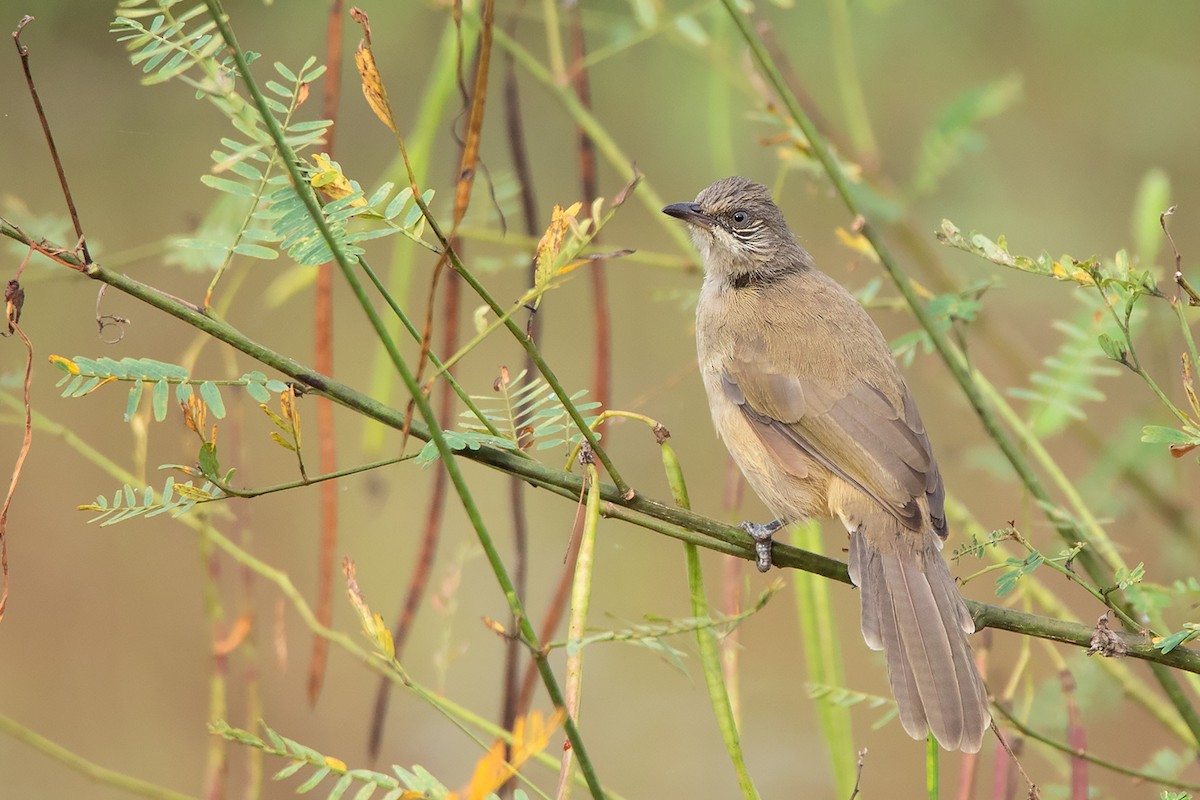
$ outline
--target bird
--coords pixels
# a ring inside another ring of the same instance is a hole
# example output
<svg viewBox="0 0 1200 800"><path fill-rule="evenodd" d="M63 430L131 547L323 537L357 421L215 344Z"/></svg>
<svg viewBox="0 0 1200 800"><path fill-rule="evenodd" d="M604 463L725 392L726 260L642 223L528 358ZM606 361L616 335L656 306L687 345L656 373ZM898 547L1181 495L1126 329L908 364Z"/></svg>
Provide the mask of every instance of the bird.
<svg viewBox="0 0 1200 800"><path fill-rule="evenodd" d="M869 649L884 651L890 685L904 730L916 740L932 734L944 749L976 753L991 722L987 694L966 636L976 627L940 549L948 534L943 481L918 409L883 335L861 304L842 286L820 270L792 232L766 186L735 175L712 183L692 201L667 205L662 212L686 223L706 269L695 313L698 362L716 431L755 493L776 519L766 524L742 523L755 542L758 569L771 568L771 535L788 523L815 518L840 520L848 533L848 574L860 593L862 634Z"/></svg>

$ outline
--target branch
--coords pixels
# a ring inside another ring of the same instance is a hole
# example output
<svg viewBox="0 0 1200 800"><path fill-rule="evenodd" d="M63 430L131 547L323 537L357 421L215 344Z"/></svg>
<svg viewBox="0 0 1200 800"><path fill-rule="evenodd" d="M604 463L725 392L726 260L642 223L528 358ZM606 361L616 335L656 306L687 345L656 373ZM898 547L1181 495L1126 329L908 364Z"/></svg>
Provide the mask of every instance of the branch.
<svg viewBox="0 0 1200 800"><path fill-rule="evenodd" d="M130 277L109 271L94 262L85 266L73 256L57 251L50 245L35 243L6 221L0 220L0 234L30 246L50 248L63 264L142 301L198 329L346 407L398 431L404 429L404 413L317 372L302 363L252 339L227 322L208 317L191 306ZM740 528L639 495L626 500L613 484L601 483L601 513L683 541L748 560L755 559L754 542ZM967 600L978 629L987 627L1083 647L1089 647L1094 629L1089 626ZM582 477L507 451L483 446L476 450L465 450L454 455L515 476L576 503L582 489ZM1182 646L1164 654L1137 634L1117 633L1128 649L1128 656L1200 675L1200 652ZM777 566L798 569L849 584L847 566L842 562L777 542L773 552ZM413 421L411 435L429 441L431 433L421 421Z"/></svg>

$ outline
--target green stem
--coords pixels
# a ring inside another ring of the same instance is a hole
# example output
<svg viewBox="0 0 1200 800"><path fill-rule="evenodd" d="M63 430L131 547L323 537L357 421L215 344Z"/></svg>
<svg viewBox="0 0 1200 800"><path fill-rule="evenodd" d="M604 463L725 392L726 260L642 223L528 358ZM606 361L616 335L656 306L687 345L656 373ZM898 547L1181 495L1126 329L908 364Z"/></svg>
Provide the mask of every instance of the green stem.
<svg viewBox="0 0 1200 800"><path fill-rule="evenodd" d="M798 627L803 641L808 682L831 686L845 686L840 640L842 633L830 623L834 619L829 583L809 574L797 574L793 581ZM839 798L849 798L853 791L857 770L850 708L827 702L818 702L816 709ZM820 522L809 521L791 526L791 543L797 547L819 553L822 547Z"/></svg>
<svg viewBox="0 0 1200 800"><path fill-rule="evenodd" d="M565 691L567 713L578 722L581 705L583 666L583 651L582 642L586 629L592 583L597 526L600 518L599 504L598 474L593 463L587 465L588 486L584 514L583 529L574 565L571 593L571 604L567 634L569 643L566 664ZM556 798L566 800L570 794L569 779L572 773L572 753L568 750L563 753Z"/></svg>
<svg viewBox="0 0 1200 800"><path fill-rule="evenodd" d="M930 800L939 800L939 768L940 748L935 738L931 734L926 741L926 773L927 795Z"/></svg>
<svg viewBox="0 0 1200 800"><path fill-rule="evenodd" d="M1001 704L997 703L992 707L998 710L1010 724L1024 735L1070 756L1080 758L1110 771L1153 784L1194 792L1200 792L1200 784L1190 784L1178 780L1120 766L1112 761L1103 759L1088 752L1051 738L1039 732L1025 724Z"/></svg>
<svg viewBox="0 0 1200 800"><path fill-rule="evenodd" d="M1021 445L1039 464L1066 499L1075 514L1086 527L1084 541L1091 547L1098 549L1101 557L1110 569L1127 566L1122 556L1070 479L1063 471L1028 425L987 379L977 371L972 372L973 379L980 392L997 411L1020 441ZM1104 585L1106 581L1096 580L1097 584Z"/></svg>
<svg viewBox="0 0 1200 800"><path fill-rule="evenodd" d="M408 454L351 467L325 474L295 481L275 485L259 489L243 490L236 489L223 482L218 476L204 474L203 477L211 482L227 495L239 498L253 498L268 494L305 487L319 483L388 466L415 458L416 454ZM227 498L214 498L205 502L216 502Z"/></svg>
<svg viewBox="0 0 1200 800"><path fill-rule="evenodd" d="M748 771L722 668L716 634L711 627L696 629L697 647L710 700L725 747L735 770L740 791L746 800L758 800L760 796ZM695 544L685 543L686 566L692 617L709 619L712 613L706 595L698 548ZM664 467L675 503L682 508L690 510L690 501L681 467L672 447L664 441L661 446Z"/></svg>
<svg viewBox="0 0 1200 800"><path fill-rule="evenodd" d="M556 84L566 86L569 82L567 77L564 52L561 39L557 0L542 0L542 7L548 55L551 72Z"/></svg>
<svg viewBox="0 0 1200 800"><path fill-rule="evenodd" d="M216 320L197 311L194 307L120 273L111 272L95 263L86 266L49 244L40 245L6 223L0 222L0 235L54 253L57 260L90 278L107 284L202 331L351 410L399 431L405 429L405 412L386 405L252 339L223 320ZM748 560L754 559L754 544L740 528L639 495L628 499L614 485L601 483L601 513L680 540ZM1087 647L1091 637L1091 627L968 600L979 628L989 627ZM498 448L482 447L478 450L464 450L459 457L492 467L577 502L582 490L582 477ZM802 569L846 584L850 583L845 563L776 542L773 552L774 562L780 567ZM1200 674L1200 652L1182 647L1165 654L1135 635L1124 635L1131 656ZM429 440L431 434L423 421L413 420L410 433L418 439Z"/></svg>
<svg viewBox="0 0 1200 800"><path fill-rule="evenodd" d="M445 365L431 350L428 357L439 375L445 378L452 389L459 398L491 435L501 438L505 437L478 407L469 395L447 369ZM395 300L365 259L359 257L358 261L367 276L411 337L419 343L422 339L421 334Z"/></svg>
<svg viewBox="0 0 1200 800"><path fill-rule="evenodd" d="M867 107L857 69L853 45L854 41L850 20L850 10L848 0L828 0L827 6L830 16L830 39L832 60L848 132L859 158L870 162L878 158L878 147L871 127Z"/></svg>
<svg viewBox="0 0 1200 800"><path fill-rule="evenodd" d="M407 140L409 152L413 161L415 183L423 185L434 143L442 132L445 108L455 92L459 52L469 52L474 45L473 32L463 28L452 19L448 19L442 31L436 53L430 63L429 76L421 93L422 100ZM408 243L399 239L394 247L389 272L390 295L407 296L413 272L413 247ZM385 399L391 396L395 380L395 372L388 368L388 354L377 342L372 355L368 394ZM376 426L364 426L363 447L369 452L377 452L382 446L383 430ZM384 171L386 177L396 183L403 182L406 172L403 158L398 154ZM395 323L389 321L389 331L394 336L400 332ZM473 6L472 2L465 2L463 6Z"/></svg>
<svg viewBox="0 0 1200 800"><path fill-rule="evenodd" d="M554 707L563 707L564 703L561 691L500 555L487 529L483 519L427 398L403 359L393 339L367 296L347 254L341 249L331 231L314 194L304 181L295 158L250 72L244 55L217 0L204 0L234 58L241 76L291 176L296 192L300 196L377 335L383 344L425 423L430 439L435 445L514 617L519 623L524 640L529 646ZM594 798L603 798L603 791L578 730L569 716L565 722L566 732ZM431 226L436 230L436 223L415 190L414 198L421 206ZM439 232L439 238L445 247L445 238ZM460 264L451 252L456 268Z"/></svg>
<svg viewBox="0 0 1200 800"><path fill-rule="evenodd" d="M0 715L0 731L18 741L80 773L94 782L110 786L138 796L160 800L194 800L192 796L174 791L99 765L84 758L16 722L7 716Z"/></svg>
<svg viewBox="0 0 1200 800"><path fill-rule="evenodd" d="M512 733L464 707L414 681L398 661L385 659L380 653L365 649L352 637L322 624L286 572L275 568L240 547L236 543L213 530L212 542L234 561L275 585L287 599L311 632L328 640L359 660L366 666L390 680L403 686L435 709L486 750L489 744L467 731L468 724L483 731L487 736L513 743ZM544 752L532 757L553 769L559 762ZM624 800L620 796L608 791L604 796L611 800Z"/></svg>

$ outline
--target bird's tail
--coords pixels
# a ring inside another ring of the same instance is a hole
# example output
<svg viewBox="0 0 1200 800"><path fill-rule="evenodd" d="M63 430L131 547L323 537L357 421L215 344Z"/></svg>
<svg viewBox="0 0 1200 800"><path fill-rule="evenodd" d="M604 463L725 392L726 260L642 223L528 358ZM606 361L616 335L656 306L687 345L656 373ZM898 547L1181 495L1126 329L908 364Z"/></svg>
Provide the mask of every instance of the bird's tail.
<svg viewBox="0 0 1200 800"><path fill-rule="evenodd" d="M978 752L991 719L986 692L965 635L974 631L974 623L931 533L923 552L907 551L900 531L872 531L871 538L882 535L884 541L900 543L900 547L876 547L860 526L850 536L849 575L862 594L861 630L869 648L885 652L890 682L904 729L912 738L923 739L930 730L944 749ZM891 519L877 521L881 525L899 525Z"/></svg>

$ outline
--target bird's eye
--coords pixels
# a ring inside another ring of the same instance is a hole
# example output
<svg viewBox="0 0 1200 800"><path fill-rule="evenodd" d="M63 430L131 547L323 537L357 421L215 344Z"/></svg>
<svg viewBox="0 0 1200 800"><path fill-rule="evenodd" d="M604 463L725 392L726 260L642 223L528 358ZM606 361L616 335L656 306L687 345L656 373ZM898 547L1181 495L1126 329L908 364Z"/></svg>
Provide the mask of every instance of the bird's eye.
<svg viewBox="0 0 1200 800"><path fill-rule="evenodd" d="M733 213L732 218L735 223L741 224L746 222L748 218L747 212L742 211L737 211Z"/></svg>

